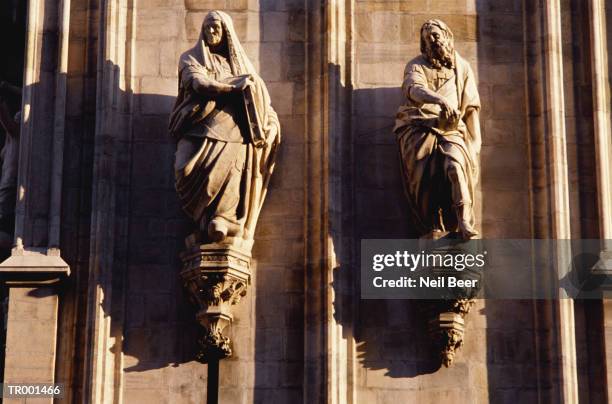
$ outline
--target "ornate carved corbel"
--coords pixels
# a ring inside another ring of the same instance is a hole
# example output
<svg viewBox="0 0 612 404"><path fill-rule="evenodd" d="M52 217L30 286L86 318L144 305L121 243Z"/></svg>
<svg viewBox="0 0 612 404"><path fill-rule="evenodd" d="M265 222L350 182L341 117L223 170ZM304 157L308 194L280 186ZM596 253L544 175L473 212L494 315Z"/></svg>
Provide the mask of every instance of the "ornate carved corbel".
<svg viewBox="0 0 612 404"><path fill-rule="evenodd" d="M439 353L442 364L446 367L450 367L453 363L458 349L463 345L463 341L465 329L465 318L469 312L474 303L474 299L458 299L456 300L444 300L431 303L428 322L428 330L436 349Z"/></svg>
<svg viewBox="0 0 612 404"><path fill-rule="evenodd" d="M196 317L199 323L204 329L204 335L199 339L200 351L196 359L202 362L226 358L232 355L230 338L224 334L225 329L233 320L233 306L239 303L242 297L246 295L248 285L250 281L250 254L234 246L215 244L193 244L181 256L183 263L183 268L180 274L191 301L199 308Z"/></svg>
<svg viewBox="0 0 612 404"><path fill-rule="evenodd" d="M465 332L465 320L475 302L475 298L480 291L480 287L470 288L452 288L448 287L440 290L434 300L426 301L423 308L427 321L427 329L435 350L439 353L440 360L445 367L449 367L453 364L457 351L463 344ZM435 236L429 235L422 238L428 247L423 247L431 252L446 255L461 255L469 251L477 251L480 247L477 241L465 241L455 238L452 234L445 232L437 232ZM442 265L428 268L431 273L437 277L446 278L444 285L447 285L449 275L461 279L477 279L480 286L482 274L480 269L469 269L459 272L452 267Z"/></svg>

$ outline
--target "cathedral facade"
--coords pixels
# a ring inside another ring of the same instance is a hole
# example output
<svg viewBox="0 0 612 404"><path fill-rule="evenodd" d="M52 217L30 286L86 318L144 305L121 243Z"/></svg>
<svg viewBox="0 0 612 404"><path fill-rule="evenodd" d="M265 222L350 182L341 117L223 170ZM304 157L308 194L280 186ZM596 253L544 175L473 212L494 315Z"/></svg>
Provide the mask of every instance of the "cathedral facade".
<svg viewBox="0 0 612 404"><path fill-rule="evenodd" d="M4 308L3 383L62 383L63 398L46 402L87 403L347 403L608 403L612 386L612 303L604 299L480 299L466 316L462 345L448 368L433 360L427 327L415 301L360 298L361 239L413 239L419 237L407 205L394 126L405 95L402 85L408 61L421 54L421 29L426 20L442 20L454 34L454 47L471 68L480 101L479 179L473 190L474 229L486 239L612 239L610 52L612 45L612 2L601 0L13 0L1 5L7 55L0 78L21 87L19 146L12 248L6 248L0 270ZM280 143L254 232L248 274L223 332L231 341L231 355L217 361L200 360L202 323L183 271L193 225L176 193L175 162L177 143L168 125L179 93L179 59L199 41L204 20L212 9L227 14L249 62L265 84L280 127Z"/></svg>

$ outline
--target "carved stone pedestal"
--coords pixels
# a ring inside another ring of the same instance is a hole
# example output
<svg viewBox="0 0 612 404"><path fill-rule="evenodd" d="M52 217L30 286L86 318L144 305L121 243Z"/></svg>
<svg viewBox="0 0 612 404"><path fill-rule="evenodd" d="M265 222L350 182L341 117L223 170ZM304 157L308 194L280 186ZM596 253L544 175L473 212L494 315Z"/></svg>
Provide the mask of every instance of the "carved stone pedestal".
<svg viewBox="0 0 612 404"><path fill-rule="evenodd" d="M444 366L448 367L452 365L457 351L462 345L464 336L465 326L465 317L469 312L474 301L466 299L463 300L432 302L429 306L428 328L429 334L440 356L441 361Z"/></svg>
<svg viewBox="0 0 612 404"><path fill-rule="evenodd" d="M449 288L440 290L434 300L424 302L423 310L426 316L429 335L436 350L439 354L441 362L445 367L449 367L453 364L457 350L463 345L465 326L465 319L474 303L474 299L480 288L473 288L455 289ZM436 231L421 237L424 249L431 253L446 255L460 255L479 247L474 241L466 243L461 240L458 234ZM481 272L477 270L466 270L459 272L453 268L442 265L428 268L429 274L435 277L444 278L453 277L461 279L481 279ZM434 244L431 240L447 241L438 245Z"/></svg>
<svg viewBox="0 0 612 404"><path fill-rule="evenodd" d="M233 321L232 306L239 303L241 297L245 296L250 279L250 253L234 246L218 244L196 244L180 255L183 262L183 268L180 274L192 302L197 305L199 310L196 316L197 320L204 329L204 335L199 341L201 349L197 359L205 363L226 358L232 355L230 338L224 334L224 330Z"/></svg>

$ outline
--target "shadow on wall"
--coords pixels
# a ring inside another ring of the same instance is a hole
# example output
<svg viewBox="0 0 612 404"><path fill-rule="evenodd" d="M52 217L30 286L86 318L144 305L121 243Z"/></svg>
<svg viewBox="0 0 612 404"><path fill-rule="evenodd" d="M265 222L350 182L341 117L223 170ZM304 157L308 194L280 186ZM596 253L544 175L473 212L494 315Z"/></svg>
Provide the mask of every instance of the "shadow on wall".
<svg viewBox="0 0 612 404"><path fill-rule="evenodd" d="M102 287L105 300L100 303L105 315L111 317L110 335L118 342L108 348L113 355L123 354L122 362L126 373L139 372L179 365L194 360L198 330L195 320L195 310L184 293L179 276L181 265L178 253L184 249L184 237L189 234L190 224L181 210L175 193L173 164L175 145L168 132L168 118L176 96L159 94L134 93L121 91L118 83L121 72L112 62L108 61L105 71L117 82L111 87L116 93L106 99L112 100L112 105L96 105L96 120L104 119L117 122L101 124L103 134L90 135L89 144L73 144L67 127L66 156L73 156L72 148L91 153L90 160L93 173L90 186L74 199L65 185L67 208L79 208L79 198L90 203L87 221L90 226L104 226L105 230L94 233L96 241L86 246L79 245L79 240L69 240L71 246L83 250L71 255L75 261L87 257L89 263L78 266L69 261L72 268L78 267L78 273L73 272L73 287L80 289L77 295L88 294L87 288ZM92 265L98 265L101 274L96 285L91 285ZM84 322L88 321L85 302L81 302L77 316ZM78 169L78 165L65 158L66 172L73 172ZM85 336L77 336L76 350L80 349L77 341ZM73 95L69 87L68 96ZM83 110L84 115L92 112Z"/></svg>
<svg viewBox="0 0 612 404"><path fill-rule="evenodd" d="M419 308L419 302L407 300L373 300L360 300L357 306L354 329L354 337L356 345L356 358L363 367L369 370L384 370L384 376L394 378L412 378L422 375L433 373L440 369L441 363L438 352L434 349L428 338L425 319ZM342 277L346 272L346 268L338 267L334 270L334 290L336 298L334 313L334 319L345 327L350 326L352 320L343 316L347 302L351 300L351 296L346 294L341 286L342 282ZM342 308L338 308L338 299L342 299ZM355 267L354 273L359 274L359 267ZM357 288L357 297L361 294Z"/></svg>
<svg viewBox="0 0 612 404"><path fill-rule="evenodd" d="M175 194L173 165L175 145L167 130L169 112L176 97L156 94L133 94L131 98L133 114L131 132L118 133L107 150L113 153L114 177L97 181L110 181L115 187L114 234L101 234L97 236L114 238L113 249L100 252L106 256L97 257L110 268L112 290L103 292L103 296L111 296L111 302L103 301L101 305L107 315L111 315L111 335L117 336L115 345L109 348L114 355L123 353L124 372L143 372L193 361L197 351L196 343L199 330L195 318L195 308L188 300L179 277L181 266L178 253L184 249L184 238L191 231L190 222L182 212ZM79 266L80 273L73 273L74 277L87 279L91 264ZM85 280L78 283L80 288L95 287ZM97 202L92 200L92 211L97 207ZM85 319L84 307L79 317ZM116 98L122 98L127 94L121 94ZM92 254L88 259L96 260ZM101 280L100 286L107 287Z"/></svg>
<svg viewBox="0 0 612 404"><path fill-rule="evenodd" d="M184 292L179 276L181 265L178 253L184 249L184 238L191 230L190 223L180 208L175 192L173 167L175 144L168 132L168 118L176 96L157 94L134 94L121 91L117 82L113 87L117 93L112 98L113 106L105 106L111 113L104 115L88 110L79 111L75 124L67 121L65 141L62 232L62 249L73 273L63 287L62 295L75 299L77 328L73 347L75 359L86 355L84 344L88 319L86 298L93 288L100 287L106 300L99 303L105 315L111 317L111 334L117 342L109 348L113 355L123 354L124 372L143 372L193 361L197 351L196 343L199 330L195 318L195 309ZM120 121L111 127L120 128L108 135L94 135L95 126L85 122L103 118ZM68 80L68 108L71 108L71 96L96 97ZM93 263L97 263L100 274L97 285L90 284ZM102 225L105 230L92 233L96 237L95 244L90 242L89 233L94 225ZM108 61L106 71L113 71L114 79L119 80L120 70ZM61 313L61 321L69 323L71 313ZM77 360L74 366L78 368L84 365ZM75 375L88 371L75 369Z"/></svg>
<svg viewBox="0 0 612 404"><path fill-rule="evenodd" d="M156 94L134 94L133 99L134 107L131 154L129 161L130 182L125 193L129 201L129 211L124 213L128 224L128 246L125 251L126 262L123 266L127 271L123 278L124 286L118 290L125 292L123 339L122 350L125 357L125 372L141 372L194 361L197 351L196 341L200 330L195 318L195 308L187 299L179 275L182 265L178 255L184 248L184 239L191 231L191 223L181 210L174 188L174 158L175 144L167 129L169 115L176 97Z"/></svg>
<svg viewBox="0 0 612 404"><path fill-rule="evenodd" d="M338 249L343 240L336 238L332 239L337 251L342 251L339 261L344 264L334 269L333 283L334 297L334 318L343 328L344 338L355 338L358 362L370 371L385 370L383 377L402 378L411 378L435 372L440 366L437 354L430 347L424 322L417 302L404 300L361 300L360 295L360 243L361 239L413 238L417 235L411 229L401 178L399 154L393 129L395 122L395 113L402 100L400 86L384 88L361 88L352 90L352 134L351 138L353 158L352 167L344 164L343 169L353 170L352 182L344 183L343 218L348 221L351 235L351 247ZM350 210L349 220L344 215ZM332 228L341 227L332 223Z"/></svg>
<svg viewBox="0 0 612 404"><path fill-rule="evenodd" d="M13 38L3 44L3 57L0 63L0 82L4 81L15 87L22 87L24 71L24 63L27 2L3 2L0 6L0 38ZM5 179L0 186L0 235L2 239L2 246L0 246L0 263L11 255L11 236L14 229L14 203L16 199L15 189L9 190ZM6 108L7 118L12 119L21 107L21 95L12 90L2 89L0 93L0 110ZM4 150L0 159L0 176L3 170L10 170L10 164L5 164L4 160L17 157L18 149L9 147L11 143L4 127L0 124L0 149Z"/></svg>

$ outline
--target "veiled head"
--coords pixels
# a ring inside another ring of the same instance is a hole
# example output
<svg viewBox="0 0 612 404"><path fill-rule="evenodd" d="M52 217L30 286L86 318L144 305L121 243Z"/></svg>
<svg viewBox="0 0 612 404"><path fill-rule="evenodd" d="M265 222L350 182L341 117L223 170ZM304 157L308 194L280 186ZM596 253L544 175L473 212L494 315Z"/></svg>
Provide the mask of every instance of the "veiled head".
<svg viewBox="0 0 612 404"><path fill-rule="evenodd" d="M454 67L454 41L453 34L449 27L442 21L437 19L433 19L425 22L421 28L421 37L420 48L423 55L433 66L438 68L442 66L451 68Z"/></svg>
<svg viewBox="0 0 612 404"><path fill-rule="evenodd" d="M224 31L223 26L221 15L213 11L208 14L204 20L202 27L203 35L207 45L213 47L217 47L222 43L224 35Z"/></svg>
<svg viewBox="0 0 612 404"><path fill-rule="evenodd" d="M179 72L186 67L190 66L199 65L204 67L209 71L218 71L219 67L211 55L224 56L229 63L233 74L235 75L250 74L257 77L257 73L251 63L241 44L238 36L235 31L231 17L222 11L215 10L208 13L203 20L199 37L194 47L182 54L179 63Z"/></svg>

